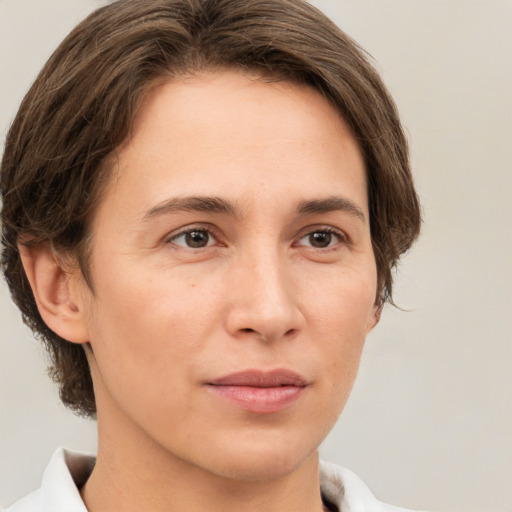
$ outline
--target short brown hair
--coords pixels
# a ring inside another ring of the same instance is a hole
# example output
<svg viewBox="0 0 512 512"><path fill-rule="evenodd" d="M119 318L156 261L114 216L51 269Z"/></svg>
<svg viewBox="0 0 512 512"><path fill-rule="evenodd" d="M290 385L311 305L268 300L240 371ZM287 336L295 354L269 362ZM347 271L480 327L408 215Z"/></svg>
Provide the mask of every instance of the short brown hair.
<svg viewBox="0 0 512 512"><path fill-rule="evenodd" d="M39 313L20 259L18 244L23 236L30 235L32 244L48 242L59 251L74 256L91 287L86 258L89 222L109 177L109 167L102 164L127 136L142 97L156 81L211 68L227 68L259 72L262 77L296 82L314 87L334 105L351 128L361 147L367 169L371 233L378 274L377 304L381 305L391 297L393 268L401 254L409 248L419 233L420 213L409 166L408 147L394 102L362 49L319 11L302 0L119 0L95 11L71 32L48 61L24 99L7 137L1 169L3 270L13 298L28 325L44 342L51 357L51 375L59 385L62 402L80 414L95 415L95 400L88 364L82 347L60 338L45 325Z"/></svg>

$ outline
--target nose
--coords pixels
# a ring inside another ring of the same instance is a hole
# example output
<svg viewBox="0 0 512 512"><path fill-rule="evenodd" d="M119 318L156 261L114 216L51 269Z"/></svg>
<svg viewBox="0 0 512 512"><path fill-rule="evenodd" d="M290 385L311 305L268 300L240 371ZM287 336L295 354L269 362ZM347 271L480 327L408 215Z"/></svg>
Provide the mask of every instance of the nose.
<svg viewBox="0 0 512 512"><path fill-rule="evenodd" d="M237 338L253 338L267 342L271 342L286 338L291 338L301 330L304 324L304 319L298 299L297 289L290 268L290 263L275 250L261 248L244 257L230 273L228 288L227 292L229 297L229 309L226 316L226 329L233 336Z"/></svg>

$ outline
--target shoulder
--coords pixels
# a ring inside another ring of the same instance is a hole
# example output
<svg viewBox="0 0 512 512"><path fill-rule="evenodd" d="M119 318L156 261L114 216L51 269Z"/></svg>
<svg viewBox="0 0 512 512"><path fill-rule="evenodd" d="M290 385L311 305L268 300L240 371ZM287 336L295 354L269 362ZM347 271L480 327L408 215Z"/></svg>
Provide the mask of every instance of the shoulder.
<svg viewBox="0 0 512 512"><path fill-rule="evenodd" d="M80 496L79 488L86 480L94 465L95 459L92 454L75 452L59 448L54 454L43 476L41 487L37 490L18 501L6 509L2 509L2 512L59 512L63 511L70 512L88 512Z"/></svg>
<svg viewBox="0 0 512 512"><path fill-rule="evenodd" d="M414 511L386 504L378 500L359 477L349 470L343 467L323 461L320 461L320 479L322 494L327 501L337 506L340 512L414 512Z"/></svg>
<svg viewBox="0 0 512 512"><path fill-rule="evenodd" d="M45 510L42 507L40 492L40 490L37 490L26 496L15 503L6 509L2 509L2 512L39 512Z"/></svg>

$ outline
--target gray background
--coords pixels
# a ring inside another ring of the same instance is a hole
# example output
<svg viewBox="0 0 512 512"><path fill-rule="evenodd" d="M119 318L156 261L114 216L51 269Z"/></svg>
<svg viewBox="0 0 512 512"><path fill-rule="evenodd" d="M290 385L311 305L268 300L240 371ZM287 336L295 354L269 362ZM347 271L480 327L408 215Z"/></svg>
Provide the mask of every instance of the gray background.
<svg viewBox="0 0 512 512"><path fill-rule="evenodd" d="M425 223L421 240L404 261L397 276L396 299L407 312L386 308L380 325L368 338L358 380L348 406L320 452L324 458L345 465L360 475L382 500L408 507L437 511L512 512L512 338L510 325L512 298L512 157L512 2L508 0L318 0L313 1L372 54L397 102L410 136L415 173L423 204ZM37 487L50 455L59 445L88 450L95 450L95 424L73 416L60 405L53 385L45 375L44 354L21 322L4 286L0 288L0 504L5 505ZM0 0L0 133L2 140L24 94L49 54L77 21L103 2L96 0Z"/></svg>

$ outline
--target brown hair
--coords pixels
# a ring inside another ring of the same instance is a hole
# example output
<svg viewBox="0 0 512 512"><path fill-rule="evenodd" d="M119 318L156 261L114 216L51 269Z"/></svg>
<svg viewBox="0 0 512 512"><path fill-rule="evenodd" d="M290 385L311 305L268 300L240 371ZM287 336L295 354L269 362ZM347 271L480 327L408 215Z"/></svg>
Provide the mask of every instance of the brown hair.
<svg viewBox="0 0 512 512"><path fill-rule="evenodd" d="M49 243L60 252L74 256L90 286L87 263L88 222L109 177L109 168L102 164L127 136L135 114L144 94L156 81L210 68L230 68L255 71L266 77L309 84L329 99L352 129L362 149L367 169L371 232L378 273L377 303L381 305L392 296L392 271L400 255L408 249L419 233L420 211L410 172L407 144L395 105L378 75L359 46L315 8L301 0L120 0L95 11L71 32L48 61L24 99L7 137L1 169L3 270L13 298L28 325L45 343L51 358L51 375L59 385L62 402L80 414L95 415L95 403L89 367L82 347L62 339L47 327L41 318L21 263L18 247L21 237L30 234L32 244Z"/></svg>

